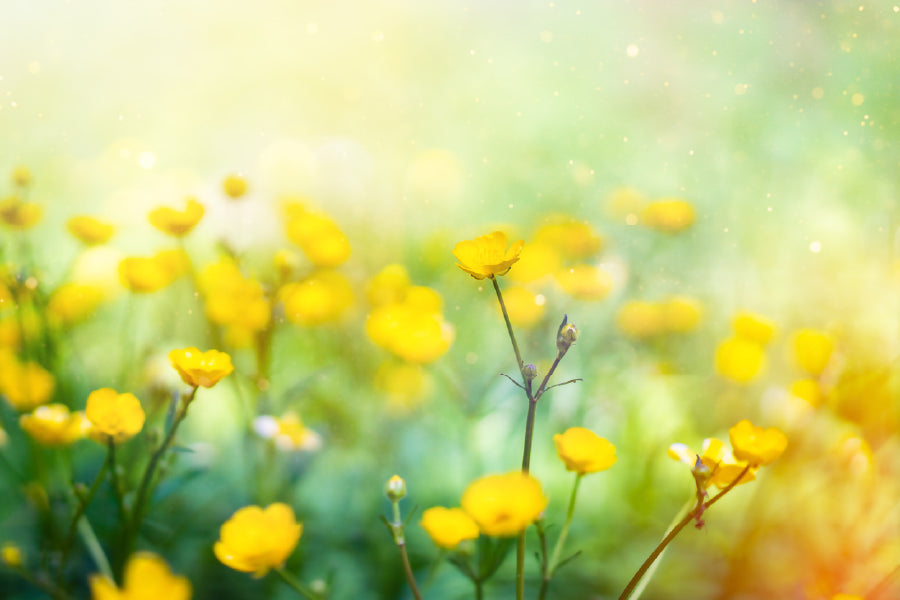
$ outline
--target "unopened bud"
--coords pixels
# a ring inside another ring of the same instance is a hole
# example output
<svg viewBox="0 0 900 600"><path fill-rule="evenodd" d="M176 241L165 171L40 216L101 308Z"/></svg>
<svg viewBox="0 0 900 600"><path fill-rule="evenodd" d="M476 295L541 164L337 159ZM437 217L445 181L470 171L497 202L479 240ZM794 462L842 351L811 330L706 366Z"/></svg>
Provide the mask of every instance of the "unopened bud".
<svg viewBox="0 0 900 600"><path fill-rule="evenodd" d="M692 469L692 473L695 479L700 485L701 487L705 487L705 484L711 475L711 472L708 466L703 463L699 455L698 455L694 466Z"/></svg>
<svg viewBox="0 0 900 600"><path fill-rule="evenodd" d="M534 380L537 376L537 370L536 365L528 363L522 367L522 376L526 381L530 381Z"/></svg>
<svg viewBox="0 0 900 600"><path fill-rule="evenodd" d="M557 347L560 352L565 352L577 339L579 333L577 327L573 324L567 322L567 315L565 315L558 330L557 337Z"/></svg>
<svg viewBox="0 0 900 600"><path fill-rule="evenodd" d="M385 486L385 492L388 498L392 502L396 502L406 496L406 485L404 480L397 475L393 475L389 480Z"/></svg>

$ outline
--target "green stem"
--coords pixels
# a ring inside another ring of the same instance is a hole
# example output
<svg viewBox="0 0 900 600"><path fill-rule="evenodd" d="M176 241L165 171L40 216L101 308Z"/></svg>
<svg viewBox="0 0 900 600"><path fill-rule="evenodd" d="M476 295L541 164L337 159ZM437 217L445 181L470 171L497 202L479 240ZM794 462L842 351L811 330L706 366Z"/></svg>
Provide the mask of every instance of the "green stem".
<svg viewBox="0 0 900 600"><path fill-rule="evenodd" d="M644 575L656 559L688 523L692 521L697 515L711 506L738 484L738 483L751 468L748 464L729 485L708 501L702 504L698 503L684 518L676 524L651 553L634 575L620 595L618 600L626 600L632 593Z"/></svg>
<svg viewBox="0 0 900 600"><path fill-rule="evenodd" d="M79 521L84 514L87 507L93 499L101 484L110 465L109 454L91 485L86 496L82 497L76 494L76 498L78 498L78 505L69 525L62 547L61 557L59 565L58 572L60 576L67 562L76 534Z"/></svg>
<svg viewBox="0 0 900 600"><path fill-rule="evenodd" d="M423 600L416 584L415 578L411 568L406 547L405 540L403 543L399 543L398 546L401 556L405 575L413 595L416 600Z"/></svg>
<svg viewBox="0 0 900 600"><path fill-rule="evenodd" d="M114 582L113 573L110 564L94 531L86 517L82 516L79 520L78 525L78 531L83 540L88 551L100 572Z"/></svg>
<svg viewBox="0 0 900 600"><path fill-rule="evenodd" d="M296 591L301 595L309 600L319 600L319 596L290 575L281 567L275 568L272 570L279 575L285 583Z"/></svg>
<svg viewBox="0 0 900 600"><path fill-rule="evenodd" d="M516 356L518 366L520 371L524 368L524 364L514 333L502 295L496 277L490 277L501 309L510 339Z"/></svg>
<svg viewBox="0 0 900 600"><path fill-rule="evenodd" d="M583 473L577 473L570 497L566 519L555 547L549 563L547 578L551 579L558 565L561 552L568 534L571 522L573 518L577 494Z"/></svg>
<svg viewBox="0 0 900 600"><path fill-rule="evenodd" d="M114 500L115 500L119 514L124 525L127 521L127 517L122 496L122 492L119 481L115 455L115 442L111 436L108 440L108 457L110 468L110 484L112 488Z"/></svg>

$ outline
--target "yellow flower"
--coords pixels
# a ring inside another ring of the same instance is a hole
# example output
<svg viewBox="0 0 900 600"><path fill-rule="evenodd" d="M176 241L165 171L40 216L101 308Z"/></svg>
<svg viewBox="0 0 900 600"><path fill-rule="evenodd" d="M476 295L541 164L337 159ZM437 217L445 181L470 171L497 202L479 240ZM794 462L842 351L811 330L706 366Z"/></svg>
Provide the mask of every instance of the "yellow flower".
<svg viewBox="0 0 900 600"><path fill-rule="evenodd" d="M518 261L524 245L524 240L515 241L507 250L507 237L502 231L496 231L490 234L478 237L473 240L465 240L457 243L453 250L454 256L460 261L456 265L476 279L493 278L498 275L503 275L508 272L513 264Z"/></svg>
<svg viewBox="0 0 900 600"><path fill-rule="evenodd" d="M732 327L736 336L763 346L769 342L775 333L775 326L772 321L760 315L744 311L736 313L732 320Z"/></svg>
<svg viewBox="0 0 900 600"><path fill-rule="evenodd" d="M106 443L110 438L117 443L126 441L141 431L145 421L145 414L139 400L132 393L125 393L119 394L116 390L109 388L101 388L90 393L87 400L85 413L92 426L89 433L93 439L101 443Z"/></svg>
<svg viewBox="0 0 900 600"><path fill-rule="evenodd" d="M288 279L301 264L301 259L297 253L289 249L280 249L273 254L273 263L276 270L283 279Z"/></svg>
<svg viewBox="0 0 900 600"><path fill-rule="evenodd" d="M319 449L321 445L321 438L319 434L305 426L299 415L291 411L278 418L268 415L261 415L254 420L253 427L257 434L266 439L272 440L279 449L286 451L306 450L310 451Z"/></svg>
<svg viewBox="0 0 900 600"><path fill-rule="evenodd" d="M23 165L17 165L12 172L12 180L14 185L18 187L28 187L32 181L32 174L30 170Z"/></svg>
<svg viewBox="0 0 900 600"><path fill-rule="evenodd" d="M708 438L703 441L699 457L702 465L709 473L704 486L715 485L720 489L727 487L743 472L746 465L736 461L732 453L726 449L723 442L714 438ZM681 461L693 470L697 467L696 462L698 456L685 445L680 443L674 443L669 448L668 453L671 458ZM755 474L752 468L745 472L738 483L739 485L755 480Z"/></svg>
<svg viewBox="0 0 900 600"><path fill-rule="evenodd" d="M604 244L604 239L595 233L588 223L574 220L564 216L551 217L552 223L542 226L535 235L535 242L546 243L552 245L568 260L581 260L591 257L600 251Z"/></svg>
<svg viewBox="0 0 900 600"><path fill-rule="evenodd" d="M691 204L683 200L671 198L665 198L647 204L644 208L641 217L641 223L656 230L672 233L679 232L691 226L695 219L695 213Z"/></svg>
<svg viewBox="0 0 900 600"><path fill-rule="evenodd" d="M536 325L541 319L544 314L545 310L544 300L543 295L539 297L529 290L523 287L515 286L507 289L503 294L504 300L511 323L514 325L526 328ZM500 310L498 305L497 310Z"/></svg>
<svg viewBox="0 0 900 600"><path fill-rule="evenodd" d="M294 550L300 539L303 528L301 523L297 523L292 508L284 503L274 503L263 509L258 506L250 506L239 509L220 529L220 536L214 547L214 552L219 561L230 568L243 572L253 573L255 577L262 577L272 568L280 568Z"/></svg>
<svg viewBox="0 0 900 600"><path fill-rule="evenodd" d="M154 599L177 600L190 600L192 593L192 586L186 577L173 575L167 563L160 557L150 552L140 552L131 556L125 568L123 588L117 588L114 582L105 576L97 574L91 576L89 580L92 600L147 600Z"/></svg>
<svg viewBox="0 0 900 600"><path fill-rule="evenodd" d="M18 546L9 542L5 542L0 549L0 560L6 565L12 568L18 568L22 566L23 562L23 558L21 550Z"/></svg>
<svg viewBox="0 0 900 600"><path fill-rule="evenodd" d="M351 248L348 240L337 224L328 217L324 215L309 211L298 205L294 205L291 209L291 216L287 226L287 235L291 242L299 246L314 265L321 268L333 268L345 262L351 254Z"/></svg>
<svg viewBox="0 0 900 600"><path fill-rule="evenodd" d="M766 358L762 346L756 343L740 337L734 337L725 340L717 347L715 355L715 368L720 375L738 383L747 383L753 380L764 369Z"/></svg>
<svg viewBox="0 0 900 600"><path fill-rule="evenodd" d="M182 272L183 265L177 260L177 256L169 252L164 252L151 257L129 257L121 260L118 269L120 281L124 287L133 292L140 293L151 293L159 290L171 284Z"/></svg>
<svg viewBox="0 0 900 600"><path fill-rule="evenodd" d="M42 209L37 203L25 202L14 196L0 200L0 222L13 229L27 229L35 225L40 219L42 215Z"/></svg>
<svg viewBox="0 0 900 600"><path fill-rule="evenodd" d="M588 429L581 427L571 427L562 434L556 434L553 438L559 458L563 461L567 470L582 474L592 473L608 469L617 461L615 446L607 440L598 436Z"/></svg>
<svg viewBox="0 0 900 600"><path fill-rule="evenodd" d="M699 303L694 299L682 296L673 296L664 301L661 305L663 324L664 329L671 333L688 333L696 328L702 316L702 309Z"/></svg>
<svg viewBox="0 0 900 600"><path fill-rule="evenodd" d="M784 451L788 443L787 436L777 428L771 428L765 429L754 425L746 418L728 430L735 458L745 461L754 466L767 465L776 460Z"/></svg>
<svg viewBox="0 0 900 600"><path fill-rule="evenodd" d="M403 302L376 307L368 316L366 322L366 333L373 342L405 360L421 364L433 362L448 350L455 336L455 331L451 324L444 321L441 313L442 299L436 291L422 286L414 286L408 290Z"/></svg>
<svg viewBox="0 0 900 600"><path fill-rule="evenodd" d="M555 274L556 281L566 293L579 300L600 300L606 297L612 289L612 278L606 271L587 264L581 264L562 269Z"/></svg>
<svg viewBox="0 0 900 600"><path fill-rule="evenodd" d="M233 261L226 259L222 260L206 267L199 276L199 286L205 297L206 314L212 322L227 327L226 338L237 346L247 346L252 344L256 334L267 327L271 319L271 306L261 284L256 280L245 278Z"/></svg>
<svg viewBox="0 0 900 600"><path fill-rule="evenodd" d="M438 506L427 509L423 512L420 524L432 540L435 545L441 548L452 549L464 540L477 539L479 535L479 528L473 519L461 508L447 508Z"/></svg>
<svg viewBox="0 0 900 600"><path fill-rule="evenodd" d="M49 299L47 309L48 318L62 325L70 325L85 319L95 312L103 297L103 291L94 286L71 283L60 286L54 290Z"/></svg>
<svg viewBox="0 0 900 600"><path fill-rule="evenodd" d="M160 207L150 212L148 218L151 224L159 230L169 235L180 237L187 235L201 220L205 211L203 206L193 198L187 198L184 210L179 210L168 207Z"/></svg>
<svg viewBox="0 0 900 600"><path fill-rule="evenodd" d="M793 355L797 364L810 375L815 377L820 375L825 369L829 362L834 350L834 340L828 333L812 329L801 329L794 334L792 342Z"/></svg>
<svg viewBox="0 0 900 600"><path fill-rule="evenodd" d="M626 336L638 339L644 339L660 334L664 331L664 312L658 304L652 302L639 300L631 300L622 305L616 317L616 325Z"/></svg>
<svg viewBox="0 0 900 600"><path fill-rule="evenodd" d="M247 191L247 183L244 178L236 174L230 174L224 179L222 184L224 193L229 197L233 199L238 199L245 195Z"/></svg>
<svg viewBox="0 0 900 600"><path fill-rule="evenodd" d="M83 412L79 411L70 413L68 407L62 404L50 404L36 408L32 413L22 415L19 420L21 428L37 441L45 446L58 446L67 445L84 438L90 428L90 423Z"/></svg>
<svg viewBox="0 0 900 600"><path fill-rule="evenodd" d="M394 413L406 413L422 403L432 391L433 385L431 377L420 365L403 362L387 361L378 368L374 378L374 387L388 396L388 408Z"/></svg>
<svg viewBox="0 0 900 600"><path fill-rule="evenodd" d="M349 282L344 275L335 271L318 271L299 282L289 284L283 287L280 293L284 305L285 315L290 321L305 326L332 323L340 320L353 303L354 296Z"/></svg>
<svg viewBox="0 0 900 600"><path fill-rule="evenodd" d="M193 346L182 349L172 350L168 355L171 363L178 373L185 384L195 387L201 386L207 388L211 388L223 378L233 371L233 366L229 355L213 349L203 352Z"/></svg>
<svg viewBox="0 0 900 600"><path fill-rule="evenodd" d="M816 407L820 405L824 398L823 393L817 380L813 379L799 379L792 383L790 389L790 393L794 396L802 399L808 402L811 406Z"/></svg>
<svg viewBox="0 0 900 600"><path fill-rule="evenodd" d="M560 270L562 263L562 258L560 254L560 250L547 241L535 241L523 246L516 268L508 274L512 280L522 283L533 282Z"/></svg>
<svg viewBox="0 0 900 600"><path fill-rule="evenodd" d="M375 307L402 302L406 295L407 290L412 286L406 268L399 264L391 264L386 266L377 274L369 280L366 289L366 295L370 304Z"/></svg>
<svg viewBox="0 0 900 600"><path fill-rule="evenodd" d="M517 471L502 475L492 475L481 478L471 483L464 492L461 503L463 509L474 519L482 533L489 536L513 536L524 530L537 519L548 504L548 499L544 496L539 482L531 475Z"/></svg>
<svg viewBox="0 0 900 600"><path fill-rule="evenodd" d="M67 229L73 236L86 245L90 246L102 244L108 241L112 236L114 232L114 227L110 224L104 222L89 216L77 216L70 218L67 222Z"/></svg>
<svg viewBox="0 0 900 600"><path fill-rule="evenodd" d="M20 363L14 359L5 360L0 371L0 391L15 409L21 411L29 411L40 405L47 403L52 396L55 386L55 380L52 374L36 363L32 362Z"/></svg>

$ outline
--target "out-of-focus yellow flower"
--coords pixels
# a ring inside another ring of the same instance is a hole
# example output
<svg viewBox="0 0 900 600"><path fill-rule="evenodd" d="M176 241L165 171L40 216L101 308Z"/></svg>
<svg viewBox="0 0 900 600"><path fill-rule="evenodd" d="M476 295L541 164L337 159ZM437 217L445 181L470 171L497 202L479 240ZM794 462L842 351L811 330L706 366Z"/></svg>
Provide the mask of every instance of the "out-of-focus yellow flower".
<svg viewBox="0 0 900 600"><path fill-rule="evenodd" d="M0 319L0 348L5 348L14 350L18 350L21 340L19 324L15 316L10 318Z"/></svg>
<svg viewBox="0 0 900 600"><path fill-rule="evenodd" d="M772 321L761 315L749 312L742 311L735 314L732 320L732 328L735 335L741 338L755 343L761 346L765 346L771 340L774 335L776 330L775 325Z"/></svg>
<svg viewBox="0 0 900 600"><path fill-rule="evenodd" d="M673 198L664 198L647 204L642 211L640 222L646 226L657 230L672 233L676 233L688 228L695 222L695 212L693 206L685 200Z"/></svg>
<svg viewBox="0 0 900 600"><path fill-rule="evenodd" d="M262 286L258 281L244 277L234 262L229 259L223 259L206 267L199 276L199 286L205 298L205 307L207 316L212 322L226 327L226 337L230 342L239 347L251 345L257 333L265 329L271 320L271 308Z"/></svg>
<svg viewBox="0 0 900 600"><path fill-rule="evenodd" d="M768 465L776 460L784 451L788 443L787 436L780 430L776 428L765 429L754 425L746 418L728 430L735 458L746 462L754 466Z"/></svg>
<svg viewBox="0 0 900 600"><path fill-rule="evenodd" d="M633 338L644 339L661 334L664 330L665 324L663 311L657 303L639 300L632 300L623 304L619 310L616 319L616 325L626 335Z"/></svg>
<svg viewBox="0 0 900 600"><path fill-rule="evenodd" d="M818 381L814 379L800 379L793 382L790 387L790 393L794 396L802 399L808 402L811 406L816 407L822 404L824 396Z"/></svg>
<svg viewBox="0 0 900 600"><path fill-rule="evenodd" d="M234 199L238 199L245 195L247 191L247 183L245 179L239 175L235 174L231 174L226 176L222 183L224 193L230 198Z"/></svg>
<svg viewBox="0 0 900 600"><path fill-rule="evenodd" d="M70 444L85 437L91 425L82 411L70 412L67 406L60 404L50 404L37 407L32 413L21 415L19 422L22 429L38 442L47 446L61 446Z"/></svg>
<svg viewBox="0 0 900 600"><path fill-rule="evenodd" d="M514 286L507 289L503 294L504 302L506 306L509 318L512 324L524 328L529 328L537 324L541 319L544 314L545 310L544 300L543 296L538 296L526 288L518 286Z"/></svg>
<svg viewBox="0 0 900 600"><path fill-rule="evenodd" d="M524 530L536 520L548 504L548 499L543 493L539 482L531 475L517 471L502 475L492 475L481 478L471 483L464 492L461 502L462 508L474 519L482 533L489 536L513 536Z"/></svg>
<svg viewBox="0 0 900 600"><path fill-rule="evenodd" d="M42 209L38 204L30 202L25 202L14 196L0 200L0 222L13 229L27 229L32 227L41 219L42 213Z"/></svg>
<svg viewBox="0 0 900 600"><path fill-rule="evenodd" d="M172 350L168 355L171 363L185 384L195 387L201 386L207 388L211 388L233 371L233 367L230 355L213 349L203 352L193 346L182 349Z"/></svg>
<svg viewBox="0 0 900 600"><path fill-rule="evenodd" d="M612 289L612 277L605 271L591 265L581 264L559 270L555 275L556 280L560 286L566 293L579 300L600 300L606 297Z"/></svg>
<svg viewBox="0 0 900 600"><path fill-rule="evenodd" d="M437 506L428 509L423 512L420 524L437 547L448 549L454 549L464 540L478 539L480 529L473 519L461 508L448 508Z"/></svg>
<svg viewBox="0 0 900 600"><path fill-rule="evenodd" d="M29 168L22 165L17 165L12 172L12 182L17 187L28 187L32 181L32 174Z"/></svg>
<svg viewBox="0 0 900 600"><path fill-rule="evenodd" d="M473 240L466 240L458 242L452 251L458 261L457 266L478 280L486 278L492 279L496 276L506 274L514 263L518 261L524 246L524 240L515 241L507 250L507 239L506 234L500 231L495 231L490 234L478 237Z"/></svg>
<svg viewBox="0 0 900 600"><path fill-rule="evenodd" d="M344 275L335 271L317 271L302 281L285 285L280 292L283 303L286 317L293 322L305 326L325 324L339 321L353 304L354 296L349 282Z"/></svg>
<svg viewBox="0 0 900 600"><path fill-rule="evenodd" d="M366 287L366 295L370 304L375 307L402 302L406 295L407 291L411 286L410 278L405 267L399 264L389 264L373 277L369 281Z"/></svg>
<svg viewBox="0 0 900 600"><path fill-rule="evenodd" d="M192 198L187 198L184 210L178 210L168 207L160 207L150 212L148 218L151 224L159 230L169 235L177 237L185 236L193 230L203 217L205 210L202 204Z"/></svg>
<svg viewBox="0 0 900 600"><path fill-rule="evenodd" d="M405 413L420 405L431 393L433 386L432 378L420 365L403 362L396 362L392 360L384 363L378 368L374 378L374 387L388 396L388 408L395 413Z"/></svg>
<svg viewBox="0 0 900 600"><path fill-rule="evenodd" d="M426 287L414 286L408 290L403 302L376 307L368 316L366 322L366 333L373 342L405 360L421 364L430 363L446 353L456 335L452 325L444 321L441 312L442 301L438 292Z"/></svg>
<svg viewBox="0 0 900 600"><path fill-rule="evenodd" d="M601 250L604 244L604 239L593 231L589 223L573 220L567 217L551 218L551 223L541 227L535 234L535 242L546 243L556 248L566 260L583 260L593 256Z"/></svg>
<svg viewBox="0 0 900 600"><path fill-rule="evenodd" d="M523 246L519 259L516 265L516 269L509 272L509 277L514 281L522 283L530 283L557 272L561 269L562 258L558 249L548 242L536 241Z"/></svg>
<svg viewBox="0 0 900 600"><path fill-rule="evenodd" d="M47 309L48 316L52 321L64 325L70 325L85 319L95 312L103 298L103 291L94 286L75 283L69 283L61 286L54 290L49 299Z"/></svg>
<svg viewBox="0 0 900 600"><path fill-rule="evenodd" d="M0 549L0 560L7 566L13 568L20 568L23 564L23 558L21 550L18 546L9 542L5 542Z"/></svg>
<svg viewBox="0 0 900 600"><path fill-rule="evenodd" d="M296 522L295 515L291 507L283 503L274 503L264 509L258 506L250 506L239 509L220 529L220 536L213 549L218 560L227 566L238 571L253 573L254 577L261 577L273 568L280 568L296 547L302 534L302 524Z"/></svg>
<svg viewBox="0 0 900 600"><path fill-rule="evenodd" d="M731 451L727 449L722 441L714 438L708 438L703 441L700 455L696 454L685 445L680 443L673 444L669 447L668 454L671 458L681 461L693 470L697 468L696 462L698 455L702 466L709 473L704 480L705 488L714 485L720 489L728 487L744 470L746 465L736 461ZM755 480L755 474L752 467L742 475L737 485L743 484Z"/></svg>
<svg viewBox="0 0 900 600"><path fill-rule="evenodd" d="M766 357L762 346L756 343L740 337L735 337L724 340L717 347L715 355L715 368L720 375L735 382L743 384L751 381L763 371L766 363Z"/></svg>
<svg viewBox="0 0 900 600"><path fill-rule="evenodd" d="M288 412L279 418L268 415L261 415L254 420L254 429L261 438L272 440L279 449L286 451L306 450L311 451L319 449L321 445L321 436L305 426L299 415L293 412Z"/></svg>
<svg viewBox="0 0 900 600"><path fill-rule="evenodd" d="M0 370L0 392L15 409L21 411L29 411L40 405L47 403L53 395L55 384L55 380L52 374L36 363L30 362L21 363L13 358L3 361Z"/></svg>
<svg viewBox="0 0 900 600"><path fill-rule="evenodd" d="M827 332L811 329L801 329L794 334L792 341L793 357L797 364L806 372L813 377L817 377L824 371L830 360L834 349L834 340Z"/></svg>
<svg viewBox="0 0 900 600"><path fill-rule="evenodd" d="M599 436L590 430L582 427L571 427L562 434L556 434L553 438L559 458L563 461L568 471L572 471L582 475L608 469L617 461L615 446L607 440Z"/></svg>
<svg viewBox="0 0 900 600"><path fill-rule="evenodd" d="M91 600L147 600L154 599L177 600L190 600L192 593L192 587L187 577L174 575L167 563L160 557L150 552L139 552L130 557L125 568L123 588L117 588L114 582L105 576L97 574L90 576Z"/></svg>
<svg viewBox="0 0 900 600"><path fill-rule="evenodd" d="M101 388L90 393L88 397L85 412L87 418L92 427L88 434L98 442L104 444L111 438L114 442L119 443L126 441L141 431L145 421L145 414L139 400L131 393L119 393L115 390L110 388Z"/></svg>
<svg viewBox="0 0 900 600"><path fill-rule="evenodd" d="M638 191L632 188L626 187L620 187L611 192L606 201L606 209L609 215L630 225L634 225L638 222L638 218L645 200L644 196Z"/></svg>
<svg viewBox="0 0 900 600"><path fill-rule="evenodd" d="M158 252L154 257L128 257L121 260L118 269L120 281L125 288L135 293L150 293L160 290L173 282L185 272L185 257L182 251L176 250Z"/></svg>
<svg viewBox="0 0 900 600"><path fill-rule="evenodd" d="M289 240L300 247L309 260L316 266L322 268L334 268L345 262L350 257L351 247L347 238L335 222L327 216L308 210L301 205L293 205L288 209L289 219L287 226L287 235Z"/></svg>
<svg viewBox="0 0 900 600"><path fill-rule="evenodd" d="M661 303L662 316L664 329L671 333L687 333L694 330L699 324L702 314L702 307L696 300L683 296L673 296Z"/></svg>
<svg viewBox="0 0 900 600"><path fill-rule="evenodd" d="M103 244L109 240L114 233L115 229L112 225L90 216L81 215L70 218L67 222L67 229L74 237L86 245L90 246Z"/></svg>

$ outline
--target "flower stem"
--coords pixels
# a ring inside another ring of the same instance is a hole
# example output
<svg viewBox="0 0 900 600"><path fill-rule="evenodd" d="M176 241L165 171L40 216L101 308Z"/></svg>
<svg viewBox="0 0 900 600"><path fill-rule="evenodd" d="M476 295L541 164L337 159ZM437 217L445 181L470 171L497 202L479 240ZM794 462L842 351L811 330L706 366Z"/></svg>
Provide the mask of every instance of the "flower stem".
<svg viewBox="0 0 900 600"><path fill-rule="evenodd" d="M114 498L123 524L127 522L127 514L125 510L122 495L122 491L119 482L115 454L115 441L110 437L108 443L110 482L112 489Z"/></svg>
<svg viewBox="0 0 900 600"><path fill-rule="evenodd" d="M319 600L319 596L312 591L285 571L283 567L272 569L278 574L286 584L295 590L301 595L309 600Z"/></svg>
<svg viewBox="0 0 900 600"><path fill-rule="evenodd" d="M96 494L100 485L105 478L106 472L110 465L110 457L108 455L101 468L91 485L87 493L84 497L76 494L78 501L78 505L72 518L63 542L60 562L57 574L61 576L67 562L76 534L79 521Z"/></svg>
<svg viewBox="0 0 900 600"><path fill-rule="evenodd" d="M518 368L522 371L524 364L515 336L501 292L498 282L496 277L490 277L497 297L512 345L516 356Z"/></svg>
<svg viewBox="0 0 900 600"><path fill-rule="evenodd" d="M566 519L563 526L549 563L547 578L552 578L555 570L558 565L561 552L568 534L569 529L573 518L577 494L580 482L583 476L583 473L577 473L570 497Z"/></svg>
<svg viewBox="0 0 900 600"><path fill-rule="evenodd" d="M664 549L668 546L687 524L691 522L698 514L707 509L737 485L738 483L750 469L750 465L747 465L733 481L716 495L705 503L699 503L680 520L654 549L634 575L620 595L618 600L625 600L629 598L644 575Z"/></svg>

